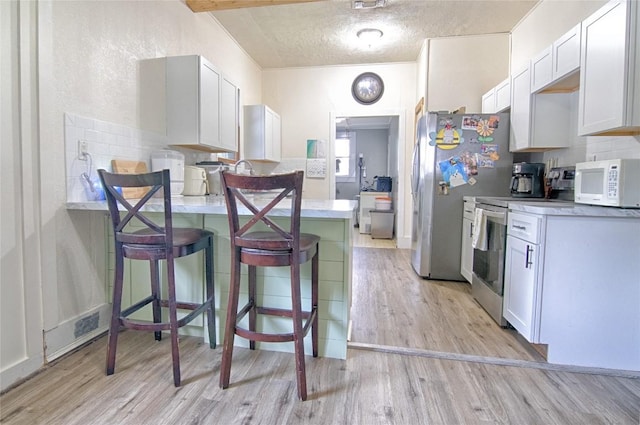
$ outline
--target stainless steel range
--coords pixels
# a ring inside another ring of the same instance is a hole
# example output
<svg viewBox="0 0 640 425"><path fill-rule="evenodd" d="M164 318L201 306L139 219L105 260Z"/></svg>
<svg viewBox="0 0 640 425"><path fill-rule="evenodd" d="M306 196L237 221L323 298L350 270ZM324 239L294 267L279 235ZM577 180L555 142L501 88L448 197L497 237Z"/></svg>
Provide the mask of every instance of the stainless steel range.
<svg viewBox="0 0 640 425"><path fill-rule="evenodd" d="M572 167L552 169L547 177L547 181L550 187L548 192L557 199L498 197L475 197L476 207L474 225L475 232L482 234L477 230L484 223L484 234L481 241L474 239L474 243L472 275L472 295L478 302L500 326L505 327L509 325L503 316L504 267L506 247L508 210L509 203L521 203L565 201L573 201L573 176Z"/></svg>

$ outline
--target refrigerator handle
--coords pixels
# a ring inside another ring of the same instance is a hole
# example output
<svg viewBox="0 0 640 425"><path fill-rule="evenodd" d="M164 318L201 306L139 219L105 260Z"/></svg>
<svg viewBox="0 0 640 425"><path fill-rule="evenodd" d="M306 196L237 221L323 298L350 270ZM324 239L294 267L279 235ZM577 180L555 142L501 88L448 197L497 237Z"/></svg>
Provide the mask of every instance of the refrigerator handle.
<svg viewBox="0 0 640 425"><path fill-rule="evenodd" d="M418 139L414 145L412 157L412 162L411 185L411 192L414 199L418 190L418 186L420 170L419 157L419 150L420 140Z"/></svg>

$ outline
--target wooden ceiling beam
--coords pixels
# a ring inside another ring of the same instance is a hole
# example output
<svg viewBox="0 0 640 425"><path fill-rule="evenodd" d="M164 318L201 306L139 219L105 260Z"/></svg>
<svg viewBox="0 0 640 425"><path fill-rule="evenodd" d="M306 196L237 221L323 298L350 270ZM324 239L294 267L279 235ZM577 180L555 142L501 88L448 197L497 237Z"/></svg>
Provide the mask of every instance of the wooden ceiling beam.
<svg viewBox="0 0 640 425"><path fill-rule="evenodd" d="M186 0L187 6L194 12L206 12L244 8L291 4L313 2L327 0Z"/></svg>

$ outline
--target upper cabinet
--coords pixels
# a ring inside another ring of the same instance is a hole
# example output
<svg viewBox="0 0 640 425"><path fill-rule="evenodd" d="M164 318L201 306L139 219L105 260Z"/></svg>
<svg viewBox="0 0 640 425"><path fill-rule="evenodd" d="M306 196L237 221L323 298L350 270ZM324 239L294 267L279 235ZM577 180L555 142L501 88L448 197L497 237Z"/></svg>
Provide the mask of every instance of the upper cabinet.
<svg viewBox="0 0 640 425"><path fill-rule="evenodd" d="M510 78L507 78L482 96L482 113L496 113L503 112L510 108Z"/></svg>
<svg viewBox="0 0 640 425"><path fill-rule="evenodd" d="M552 71L553 67L552 60L552 46L549 46L542 52L535 57L531 59L530 71L531 73L531 92L537 92L551 83L553 78Z"/></svg>
<svg viewBox="0 0 640 425"><path fill-rule="evenodd" d="M640 62L640 6L637 1L627 0L609 2L582 23L581 67L578 124L578 135L640 133L640 128Z"/></svg>
<svg viewBox="0 0 640 425"><path fill-rule="evenodd" d="M580 66L581 24L578 24L552 44L552 81L557 81L579 70Z"/></svg>
<svg viewBox="0 0 640 425"><path fill-rule="evenodd" d="M576 72L580 69L580 34L581 24L578 24L531 60L531 90L533 94L543 90L550 91L565 91L574 90L578 87L579 83ZM566 78L574 76L573 78Z"/></svg>
<svg viewBox="0 0 640 425"><path fill-rule="evenodd" d="M227 78L223 76L221 80L220 99L220 143L223 148L231 152L239 152L238 140L239 124L239 95L237 86Z"/></svg>
<svg viewBox="0 0 640 425"><path fill-rule="evenodd" d="M252 160L259 160L273 162L279 162L281 159L281 125L280 116L266 105L245 105L243 110L244 114L244 158Z"/></svg>
<svg viewBox="0 0 640 425"><path fill-rule="evenodd" d="M510 116L511 130L510 151L534 152L568 147L570 138L570 124L571 102L570 95L566 93L545 93L531 94L531 76L530 67L526 67L512 75L511 82L511 109Z"/></svg>
<svg viewBox="0 0 640 425"><path fill-rule="evenodd" d="M192 55L166 58L166 120L168 144L212 152L235 152L237 148L237 129L238 121L237 90L235 86L222 76L220 72L211 63L201 56Z"/></svg>

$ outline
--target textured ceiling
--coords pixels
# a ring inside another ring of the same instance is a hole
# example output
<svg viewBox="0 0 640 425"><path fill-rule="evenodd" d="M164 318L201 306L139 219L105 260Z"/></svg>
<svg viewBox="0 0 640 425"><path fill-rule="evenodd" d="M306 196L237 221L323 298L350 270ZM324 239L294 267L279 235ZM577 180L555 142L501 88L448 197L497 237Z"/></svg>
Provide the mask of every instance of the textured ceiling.
<svg viewBox="0 0 640 425"><path fill-rule="evenodd" d="M423 40L429 38L509 32L528 12L539 1L527 0L388 0L385 8L353 10L351 6L351 0L329 0L291 5L268 6L210 12L252 58L263 68L273 68L416 61ZM378 28L385 34L376 45L369 47L359 42L356 32L364 28Z"/></svg>

